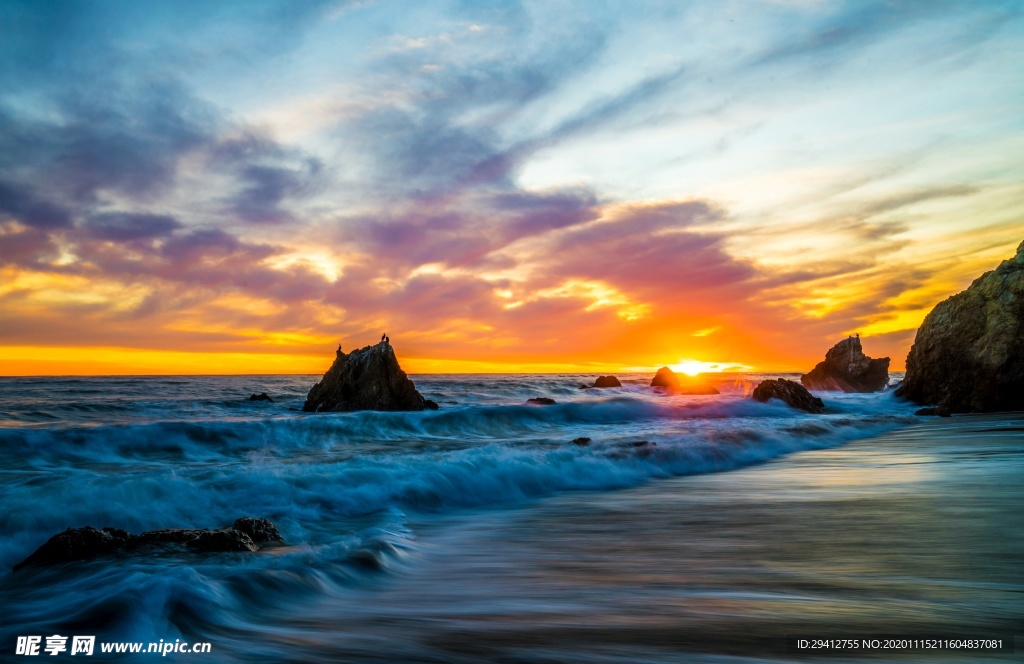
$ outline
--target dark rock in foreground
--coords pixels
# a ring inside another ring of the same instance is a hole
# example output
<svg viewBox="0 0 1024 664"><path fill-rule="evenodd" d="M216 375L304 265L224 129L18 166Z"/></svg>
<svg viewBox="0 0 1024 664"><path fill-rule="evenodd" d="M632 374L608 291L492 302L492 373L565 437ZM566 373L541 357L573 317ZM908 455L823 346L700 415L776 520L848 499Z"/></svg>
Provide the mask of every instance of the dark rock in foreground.
<svg viewBox="0 0 1024 664"><path fill-rule="evenodd" d="M668 367L661 367L656 373L650 385L670 391L677 394L692 395L712 395L721 393L716 388L706 383L691 379L684 382Z"/></svg>
<svg viewBox="0 0 1024 664"><path fill-rule="evenodd" d="M538 398L532 398L528 399L526 403L530 405L555 405L556 401L550 398L544 397L540 397Z"/></svg>
<svg viewBox="0 0 1024 664"><path fill-rule="evenodd" d="M347 354L339 349L336 354L336 360L320 381L312 387L302 408L306 412L340 412L366 410L389 411L421 411L428 408L436 410L437 404L424 399L399 365L392 347L386 340L372 346L367 346Z"/></svg>
<svg viewBox="0 0 1024 664"><path fill-rule="evenodd" d="M821 413L825 410L824 402L819 398L814 396L804 387L796 382L780 378L762 381L753 391L751 398L762 403L774 398L782 401L791 407L813 413Z"/></svg>
<svg viewBox="0 0 1024 664"><path fill-rule="evenodd" d="M906 378L895 394L921 404L934 405L951 413L1015 411L1024 410L1024 243L1020 244L1014 257L976 279L968 289L936 305L923 321L907 359Z"/></svg>
<svg viewBox="0 0 1024 664"><path fill-rule="evenodd" d="M135 535L123 530L112 528L97 529L93 527L70 528L52 537L25 559L12 567L14 572L26 566L43 566L90 559L105 555L163 547L183 546L195 551L204 552L258 551L259 544L284 543L274 523L267 519L244 517L236 520L232 527L218 530L198 529L165 529L150 531Z"/></svg>
<svg viewBox="0 0 1024 664"><path fill-rule="evenodd" d="M267 393L263 392L259 394L253 394L247 399L250 401L267 401L273 403L274 401Z"/></svg>
<svg viewBox="0 0 1024 664"><path fill-rule="evenodd" d="M621 383L617 377L610 375L608 376L599 376L595 381L593 388L602 388L621 387Z"/></svg>
<svg viewBox="0 0 1024 664"><path fill-rule="evenodd" d="M825 360L817 364L812 371L800 377L801 383L809 389L824 390L840 390L844 392L874 392L883 390L888 383L889 358L872 359L863 353L859 337L848 337L835 345L826 354Z"/></svg>

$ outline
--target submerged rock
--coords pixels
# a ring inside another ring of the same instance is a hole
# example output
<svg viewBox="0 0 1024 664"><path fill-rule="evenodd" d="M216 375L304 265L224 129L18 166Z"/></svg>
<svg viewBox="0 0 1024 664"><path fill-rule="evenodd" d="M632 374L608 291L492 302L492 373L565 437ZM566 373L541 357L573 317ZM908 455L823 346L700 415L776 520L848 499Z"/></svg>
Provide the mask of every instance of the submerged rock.
<svg viewBox="0 0 1024 664"><path fill-rule="evenodd" d="M782 401L791 407L813 413L821 413L825 410L824 402L819 398L814 396L804 387L797 382L781 379L771 379L763 381L754 388L751 398L762 403L774 398Z"/></svg>
<svg viewBox="0 0 1024 664"><path fill-rule="evenodd" d="M863 353L859 336L852 336L839 342L826 353L825 360L817 364L812 371L800 377L801 383L809 389L824 390L840 390L846 392L874 392L883 390L888 383L889 358L872 359Z"/></svg>
<svg viewBox="0 0 1024 664"><path fill-rule="evenodd" d="M621 387L621 383L618 378L612 375L607 376L599 376L595 381L593 388L602 388Z"/></svg>
<svg viewBox="0 0 1024 664"><path fill-rule="evenodd" d="M538 398L532 398L528 399L526 403L532 405L555 405L556 401L550 398L544 397L540 397Z"/></svg>
<svg viewBox="0 0 1024 664"><path fill-rule="evenodd" d="M682 380L668 367L661 367L656 373L650 385L652 387L658 387L677 394L692 395L709 395L720 394L719 390L709 384L695 378L689 378Z"/></svg>
<svg viewBox="0 0 1024 664"><path fill-rule="evenodd" d="M302 409L306 412L340 412L366 410L389 411L420 411L426 409L437 409L437 404L424 399L399 365L392 347L388 341L384 340L373 346L367 346L347 354L338 349L335 361L320 381L311 388Z"/></svg>
<svg viewBox="0 0 1024 664"><path fill-rule="evenodd" d="M253 394L247 399L250 401L267 401L273 403L274 401L267 393L263 392L259 394Z"/></svg>
<svg viewBox="0 0 1024 664"><path fill-rule="evenodd" d="M137 552L160 547L171 548L183 546L195 551L204 552L259 551L259 544L284 543L274 523L266 519L244 517L236 520L232 527L217 530L199 529L159 529L135 535L123 530L112 528L97 529L90 526L79 528L70 528L52 537L25 559L12 567L15 572L26 566L44 566L89 559L124 552Z"/></svg>
<svg viewBox="0 0 1024 664"><path fill-rule="evenodd" d="M1020 244L1014 257L976 279L968 289L941 302L924 318L908 356L906 378L896 394L918 403L937 406L951 413L992 412L1024 410L1024 243Z"/></svg>
<svg viewBox="0 0 1024 664"><path fill-rule="evenodd" d="M587 437L579 437L572 440L573 443L580 446L586 446L591 442L591 438Z"/></svg>

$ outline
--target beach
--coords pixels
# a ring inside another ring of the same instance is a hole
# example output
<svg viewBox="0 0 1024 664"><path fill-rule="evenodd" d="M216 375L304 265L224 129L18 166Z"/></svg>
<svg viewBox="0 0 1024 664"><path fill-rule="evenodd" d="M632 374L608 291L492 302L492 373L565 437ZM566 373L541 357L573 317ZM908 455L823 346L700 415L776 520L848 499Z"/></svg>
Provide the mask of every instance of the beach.
<svg viewBox="0 0 1024 664"><path fill-rule="evenodd" d="M582 376L417 377L422 393L441 402L439 413L296 414L291 410L308 381L300 377L120 379L14 379L3 381L2 540L3 649L25 634L97 634L97 640L210 642L204 661L369 662L768 662L864 659L911 661L1013 661L1020 653L880 652L824 657L788 650L787 637L842 638L856 636L1021 637L1024 542L1019 516L1024 509L1024 416L1012 414L923 419L891 394L820 393L831 410L822 416L800 413L775 402L756 405L744 393L759 376L718 376L721 396L657 396L632 377L616 391L578 390ZM168 554L95 560L11 573L9 567L57 531L89 524L139 530L161 527L220 527L243 515L269 517L278 524L289 546L252 554ZM236 397L257 381L278 397L275 404L252 404ZM523 407L526 397L548 395L560 402L554 407ZM135 661L148 656L95 653L97 661ZM54 394L79 394L74 409ZM161 399L137 394L160 384Z"/></svg>

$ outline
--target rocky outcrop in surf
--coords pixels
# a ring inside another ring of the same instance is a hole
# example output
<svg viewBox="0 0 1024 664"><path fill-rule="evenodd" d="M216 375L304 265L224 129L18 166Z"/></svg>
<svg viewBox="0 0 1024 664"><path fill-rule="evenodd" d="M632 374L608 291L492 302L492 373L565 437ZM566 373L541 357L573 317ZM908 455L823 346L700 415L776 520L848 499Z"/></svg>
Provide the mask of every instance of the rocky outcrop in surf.
<svg viewBox="0 0 1024 664"><path fill-rule="evenodd" d="M527 405L534 405L543 406L556 405L556 400L546 397L536 397L534 398L529 398L526 402Z"/></svg>
<svg viewBox="0 0 1024 664"><path fill-rule="evenodd" d="M658 369L650 385L676 394L695 395L712 395L721 393L716 388L696 378L688 378L682 381L668 366Z"/></svg>
<svg viewBox="0 0 1024 664"><path fill-rule="evenodd" d="M87 560L106 555L130 552L147 552L156 549L184 549L199 552L256 552L265 544L283 544L284 540L273 523L267 519L247 517L237 519L231 527L217 530L201 529L161 529L134 535L124 530L113 528L97 529L91 526L79 528L70 528L52 537L28 557L13 567L14 572L26 566L45 566L74 561Z"/></svg>
<svg viewBox="0 0 1024 664"><path fill-rule="evenodd" d="M345 354L339 347L334 363L319 382L310 389L302 410L308 412L342 412L366 410L389 411L421 411L427 409L435 410L439 407L435 402L425 399L416 389L414 384L400 367L393 349L386 339L378 343Z"/></svg>
<svg viewBox="0 0 1024 664"><path fill-rule="evenodd" d="M266 401L272 403L275 401L265 392L257 394L253 392L248 399L250 401Z"/></svg>
<svg viewBox="0 0 1024 664"><path fill-rule="evenodd" d="M617 377L612 375L607 376L599 376L595 381L593 388L604 388L621 387L621 383Z"/></svg>
<svg viewBox="0 0 1024 664"><path fill-rule="evenodd" d="M1024 410L1024 243L1020 243L1015 256L975 280L968 289L936 305L923 321L907 359L906 379L896 394L918 403L937 406L940 413L996 412Z"/></svg>
<svg viewBox="0 0 1024 664"><path fill-rule="evenodd" d="M766 402L774 398L782 401L791 407L811 413L822 413L825 409L824 402L819 398L814 396L804 387L796 382L780 378L762 381L752 392L751 398L759 402Z"/></svg>
<svg viewBox="0 0 1024 664"><path fill-rule="evenodd" d="M817 364L812 371L800 377L801 383L809 389L824 390L840 390L844 392L877 392L885 388L888 383L888 370L890 358L873 359L863 353L859 336L851 336L839 342L826 353L825 360Z"/></svg>

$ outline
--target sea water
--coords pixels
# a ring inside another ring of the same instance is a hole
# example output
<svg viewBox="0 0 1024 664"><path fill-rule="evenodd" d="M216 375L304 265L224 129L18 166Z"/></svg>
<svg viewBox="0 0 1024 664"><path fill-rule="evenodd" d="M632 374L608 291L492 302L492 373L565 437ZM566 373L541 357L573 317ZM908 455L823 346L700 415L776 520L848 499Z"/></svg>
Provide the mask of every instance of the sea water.
<svg viewBox="0 0 1024 664"><path fill-rule="evenodd" d="M784 639L790 632L888 627L1002 629L1021 620L1021 496L1021 421L1008 416L986 423L993 436L956 428L923 436L912 406L891 395L823 393L828 411L818 416L748 398L762 374L713 375L721 395L667 395L648 388L649 376L626 375L621 388L582 390L594 375L413 376L422 395L441 404L439 412L310 414L298 411L316 376L0 378L0 652L12 654L18 635L89 634L108 642L210 642L204 661L615 661L681 661L679 657L785 659ZM274 520L288 544L255 553L150 552L11 572L12 567L51 536L71 526L117 527L136 533L159 528L220 528L244 515ZM526 405L530 397L551 397L556 406ZM248 401L248 394L266 391L275 402ZM122 662L134 656L95 653Z"/></svg>

